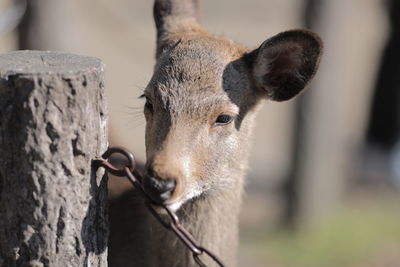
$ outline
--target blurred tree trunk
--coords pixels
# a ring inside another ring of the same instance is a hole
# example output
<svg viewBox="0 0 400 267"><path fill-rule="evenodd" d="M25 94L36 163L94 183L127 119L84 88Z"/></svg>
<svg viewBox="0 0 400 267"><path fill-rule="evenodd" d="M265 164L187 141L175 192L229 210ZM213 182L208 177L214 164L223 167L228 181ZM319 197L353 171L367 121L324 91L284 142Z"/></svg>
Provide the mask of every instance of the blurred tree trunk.
<svg viewBox="0 0 400 267"><path fill-rule="evenodd" d="M346 189L348 178L354 174L365 129L368 107L376 65L370 62L377 62L385 34L385 26L382 19L384 15L382 3L373 0L341 1L308 0L306 4L305 18L306 26L320 34L324 43L324 53L319 70L312 83L312 90L308 90L297 104L296 113L296 126L292 164L284 189L286 204L283 220L284 225L294 228L300 225L306 225L323 217L333 211L340 201ZM317 10L315 5L321 5Z"/></svg>
<svg viewBox="0 0 400 267"><path fill-rule="evenodd" d="M71 48L79 47L79 37L81 25L80 16L81 17L79 1L67 0L28 0L26 13L18 28L18 44L20 50L46 50L71 51Z"/></svg>
<svg viewBox="0 0 400 267"><path fill-rule="evenodd" d="M284 205L282 218L281 222L283 227L292 230L296 229L300 213L300 193L301 177L300 173L302 168L301 161L301 156L305 149L304 145L305 133L305 123L306 125L305 117L307 113L307 106L309 99L309 93L302 93L297 99L295 103L294 116L294 124L292 138L292 149L289 169L283 185L283 197ZM304 24L307 29L313 29L314 24L318 21L318 15L320 11L321 0L304 0L304 10L303 14ZM312 90L312 88L308 88L307 90Z"/></svg>
<svg viewBox="0 0 400 267"><path fill-rule="evenodd" d="M367 141L371 144L376 145L388 152L396 143L399 139L400 134L400 111L399 107L400 95L400 35L400 1L392 0L389 7L390 15L390 35L384 51L374 91L367 134Z"/></svg>

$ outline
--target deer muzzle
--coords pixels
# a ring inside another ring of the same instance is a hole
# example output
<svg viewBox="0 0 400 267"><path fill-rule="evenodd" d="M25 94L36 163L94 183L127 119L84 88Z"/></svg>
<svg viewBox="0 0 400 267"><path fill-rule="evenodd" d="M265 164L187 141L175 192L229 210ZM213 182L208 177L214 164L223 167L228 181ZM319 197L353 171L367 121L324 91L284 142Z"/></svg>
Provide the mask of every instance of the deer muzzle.
<svg viewBox="0 0 400 267"><path fill-rule="evenodd" d="M144 190L156 204L164 204L170 200L176 187L176 179L170 178L161 178L154 174L154 172L150 171L149 171L145 177L144 180Z"/></svg>

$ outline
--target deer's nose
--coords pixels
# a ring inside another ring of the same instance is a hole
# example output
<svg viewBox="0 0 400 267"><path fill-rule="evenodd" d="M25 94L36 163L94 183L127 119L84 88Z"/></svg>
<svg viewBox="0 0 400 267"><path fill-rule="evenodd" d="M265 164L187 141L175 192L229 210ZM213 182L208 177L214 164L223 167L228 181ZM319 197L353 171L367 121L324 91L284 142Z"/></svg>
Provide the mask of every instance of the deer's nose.
<svg viewBox="0 0 400 267"><path fill-rule="evenodd" d="M145 192L149 195L152 200L158 204L162 204L164 203L171 198L173 192L176 186L176 180L174 179L170 179L160 178L155 175L151 172L148 172L145 177L144 180L143 184Z"/></svg>

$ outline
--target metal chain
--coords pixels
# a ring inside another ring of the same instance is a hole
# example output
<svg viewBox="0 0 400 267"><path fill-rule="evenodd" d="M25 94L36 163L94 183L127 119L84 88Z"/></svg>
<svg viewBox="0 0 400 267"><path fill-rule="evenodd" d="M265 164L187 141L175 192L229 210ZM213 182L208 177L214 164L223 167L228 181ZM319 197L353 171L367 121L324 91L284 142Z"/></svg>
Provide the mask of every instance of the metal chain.
<svg viewBox="0 0 400 267"><path fill-rule="evenodd" d="M143 189L142 183L143 179L139 172L135 169L136 163L133 154L123 147L110 147L102 156L104 160L94 160L93 163L95 167L103 167L111 174L121 177L126 176L145 201L146 206L150 212L160 223L163 227L173 232L192 253L194 261L201 267L207 267L200 258L201 255L205 255L209 257L220 267L225 267L221 260L214 254L200 245L186 229L181 224L177 215L168 207L164 205L155 204ZM124 155L128 161L128 164L122 168L117 168L106 160L114 153L118 153ZM152 206L156 205L165 211L168 216L168 220L163 219Z"/></svg>

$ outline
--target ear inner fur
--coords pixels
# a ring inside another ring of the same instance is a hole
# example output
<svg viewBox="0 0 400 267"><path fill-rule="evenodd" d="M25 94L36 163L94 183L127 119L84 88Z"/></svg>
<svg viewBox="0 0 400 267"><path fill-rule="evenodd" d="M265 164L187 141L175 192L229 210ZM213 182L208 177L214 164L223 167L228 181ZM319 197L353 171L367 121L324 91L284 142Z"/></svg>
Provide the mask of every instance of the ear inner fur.
<svg viewBox="0 0 400 267"><path fill-rule="evenodd" d="M281 33L265 41L254 53L252 65L253 73L257 88L264 90L269 98L275 101L284 101L292 98L303 90L314 75L318 67L319 62L322 50L322 43L319 37L313 33L303 30L294 30Z"/></svg>

